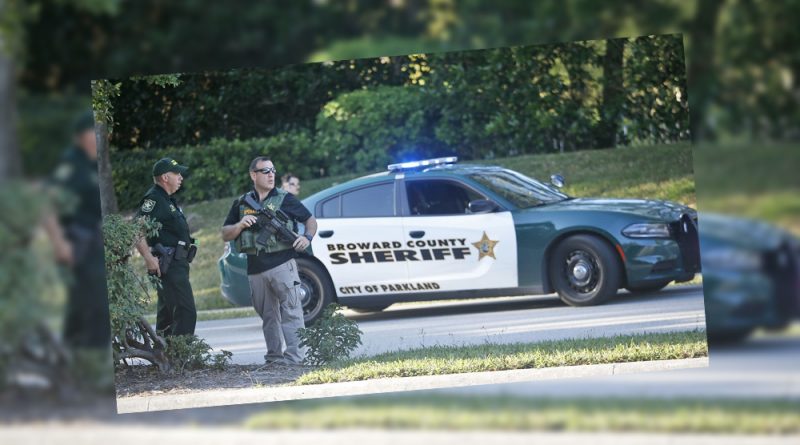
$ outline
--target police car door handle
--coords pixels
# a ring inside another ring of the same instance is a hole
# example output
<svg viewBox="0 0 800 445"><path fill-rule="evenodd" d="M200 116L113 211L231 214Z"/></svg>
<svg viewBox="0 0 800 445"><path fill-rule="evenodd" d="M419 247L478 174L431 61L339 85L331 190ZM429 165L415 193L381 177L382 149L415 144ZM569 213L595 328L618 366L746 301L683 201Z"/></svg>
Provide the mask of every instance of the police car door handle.
<svg viewBox="0 0 800 445"><path fill-rule="evenodd" d="M321 231L317 234L322 238L327 238L331 237L334 233L334 231L330 230L324 230L322 231Z"/></svg>
<svg viewBox="0 0 800 445"><path fill-rule="evenodd" d="M425 235L425 231L412 231L408 234L413 238L418 239L423 237Z"/></svg>

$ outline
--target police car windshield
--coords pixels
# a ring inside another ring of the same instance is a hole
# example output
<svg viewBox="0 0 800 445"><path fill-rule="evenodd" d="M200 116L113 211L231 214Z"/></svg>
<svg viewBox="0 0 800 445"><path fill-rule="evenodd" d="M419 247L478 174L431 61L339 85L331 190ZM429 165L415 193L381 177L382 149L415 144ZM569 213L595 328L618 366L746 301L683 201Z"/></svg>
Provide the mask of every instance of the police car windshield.
<svg viewBox="0 0 800 445"><path fill-rule="evenodd" d="M569 196L548 185L513 171L499 170L473 172L468 174L469 178L477 182L510 202L518 208L528 208L569 199Z"/></svg>

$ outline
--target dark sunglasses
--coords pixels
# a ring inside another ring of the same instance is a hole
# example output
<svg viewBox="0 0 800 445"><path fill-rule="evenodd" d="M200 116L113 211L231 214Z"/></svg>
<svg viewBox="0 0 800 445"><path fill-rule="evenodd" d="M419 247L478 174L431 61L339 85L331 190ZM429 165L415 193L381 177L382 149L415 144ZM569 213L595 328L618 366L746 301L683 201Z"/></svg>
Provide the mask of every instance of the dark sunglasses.
<svg viewBox="0 0 800 445"><path fill-rule="evenodd" d="M259 172L263 174L276 173L276 169L273 167L266 167L266 168L255 170L253 171L255 172Z"/></svg>

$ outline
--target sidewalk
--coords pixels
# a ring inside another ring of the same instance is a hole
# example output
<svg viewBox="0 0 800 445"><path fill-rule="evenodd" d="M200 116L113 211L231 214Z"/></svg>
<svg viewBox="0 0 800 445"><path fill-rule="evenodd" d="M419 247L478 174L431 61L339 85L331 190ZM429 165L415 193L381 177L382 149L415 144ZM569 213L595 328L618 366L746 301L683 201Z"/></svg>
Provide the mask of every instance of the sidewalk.
<svg viewBox="0 0 800 445"><path fill-rule="evenodd" d="M708 367L708 358L703 358L592 365L470 373L461 374L377 379L362 381L300 386L261 387L213 390L190 393L124 397L117 399L117 413L129 413L207 407L225 405L272 402L280 401L369 394L491 384L501 382L507 383L570 378L592 377L704 367Z"/></svg>

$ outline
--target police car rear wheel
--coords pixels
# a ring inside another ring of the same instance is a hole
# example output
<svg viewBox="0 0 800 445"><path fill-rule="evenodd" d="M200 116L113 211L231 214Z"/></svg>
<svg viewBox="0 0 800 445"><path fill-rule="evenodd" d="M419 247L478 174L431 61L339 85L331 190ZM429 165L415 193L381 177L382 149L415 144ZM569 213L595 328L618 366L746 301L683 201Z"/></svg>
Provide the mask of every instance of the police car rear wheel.
<svg viewBox="0 0 800 445"><path fill-rule="evenodd" d="M296 260L298 268L298 274L301 283L299 288L300 298L303 305L304 318L306 327L314 324L317 320L326 306L333 301L334 288L328 275L324 268L312 260L302 258Z"/></svg>
<svg viewBox="0 0 800 445"><path fill-rule="evenodd" d="M601 304L616 293L621 281L621 265L612 248L603 240L597 237L588 235L576 235L563 240L554 250L549 260L550 281L564 303L574 306L585 306Z"/></svg>

